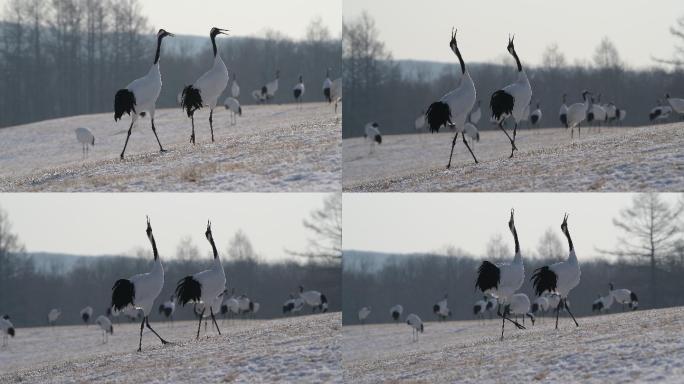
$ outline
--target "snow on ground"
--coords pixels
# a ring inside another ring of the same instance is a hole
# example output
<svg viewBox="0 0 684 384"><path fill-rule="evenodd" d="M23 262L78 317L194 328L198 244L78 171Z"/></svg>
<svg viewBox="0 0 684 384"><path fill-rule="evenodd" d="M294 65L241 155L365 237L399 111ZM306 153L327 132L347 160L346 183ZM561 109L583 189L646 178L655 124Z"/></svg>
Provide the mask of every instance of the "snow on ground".
<svg viewBox="0 0 684 384"><path fill-rule="evenodd" d="M345 191L367 192L390 191L485 191L504 192L508 191L563 192L596 191L684 191L684 123L664 125L634 128L620 128L582 129L582 138L571 140L569 130L562 128L551 128L534 130L524 129L519 131L516 143L518 149L513 160L507 158L510 154L510 144L503 132L489 130L481 133L481 141L474 144L474 152L481 164L475 164L459 136L450 170L446 169L453 133L397 135L385 136L381 145L375 147L373 153L369 155L369 145L363 138L343 139L343 186Z"/></svg>
<svg viewBox="0 0 684 384"><path fill-rule="evenodd" d="M174 344L162 346L154 335L146 329L143 335L143 352L137 353L139 323L114 324L114 333L107 344L102 344L100 328L92 325L34 328L18 328L15 338L10 340L9 347L0 350L0 383L125 382L135 383L204 382L341 382L341 312L264 321L217 320L224 335L220 336L210 328L205 336L203 324L199 342L195 340L197 322L191 321L170 323L150 322L156 331Z"/></svg>
<svg viewBox="0 0 684 384"><path fill-rule="evenodd" d="M129 116L115 124L112 113L77 116L0 129L0 191L277 191L339 191L341 184L341 119L327 103L308 103L300 110L293 104L281 105L243 106L243 117L238 117L237 125L230 125L230 112L218 107L214 114L214 131L216 143L211 143L207 107L195 113L196 146L189 144L191 122L180 108L157 110L155 123L161 143L168 152L161 154L151 129L149 116L138 121L130 138L124 162L119 159L130 123ZM95 135L95 144L87 161L82 159L81 144L77 142L74 130L78 127L87 127Z"/></svg>
<svg viewBox="0 0 684 384"><path fill-rule="evenodd" d="M411 342L411 328L404 323L394 324L355 326L344 326L342 348L343 364L346 382L362 383L403 381L432 383L437 382L492 383L532 382L623 383L634 382L681 383L684 376L684 307L630 312L592 317L578 318L580 326L576 327L570 318L560 318L559 330L555 331L553 319L548 318L525 330L519 330L507 323L505 341L500 341L501 324L499 320L487 320L485 326L475 321L427 322L418 342Z"/></svg>

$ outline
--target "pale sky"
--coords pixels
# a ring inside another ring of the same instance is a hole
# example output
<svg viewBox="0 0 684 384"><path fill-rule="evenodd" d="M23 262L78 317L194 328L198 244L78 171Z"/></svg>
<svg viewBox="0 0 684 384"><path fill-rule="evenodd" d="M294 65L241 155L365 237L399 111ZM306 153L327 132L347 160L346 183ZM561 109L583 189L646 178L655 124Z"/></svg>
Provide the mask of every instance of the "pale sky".
<svg viewBox="0 0 684 384"><path fill-rule="evenodd" d="M459 47L465 61L483 62L488 61L501 62L500 55L506 55L507 35L515 33L516 49L523 63L535 65L541 62L542 52L550 43L557 43L571 65L576 60L591 60L595 48L604 36L609 37L615 44L624 61L631 67L653 66L652 56L671 58L675 41L669 33L669 27L675 24L678 17L684 16L684 3L680 0L660 0L656 1L636 0L575 0L570 3L557 1L525 0L508 1L504 0L479 1L432 0L399 2L387 0L343 0L343 16L346 21L354 18L366 9L373 18L380 32L380 37L392 53L395 59L415 59L448 62L456 59L448 46L452 26L458 27Z"/></svg>
<svg viewBox="0 0 684 384"><path fill-rule="evenodd" d="M204 235L207 219L211 220L213 233L219 252L224 252L231 238L238 229L242 229L250 239L255 249L264 259L274 260L292 257L284 249L303 251L307 245L310 234L302 225L302 220L308 216L310 211L322 207L325 194L305 193L277 194L255 194L227 193L215 194L193 193L188 194L166 193L59 194L55 193L40 194L36 193L14 194L0 194L0 207L7 212L14 231L30 253L40 251L86 255L121 254L141 247L146 250L151 249L145 233L146 225L145 215L149 215L161 257L174 256L176 247L183 236L190 235L202 254L210 253L210 246Z"/></svg>
<svg viewBox="0 0 684 384"><path fill-rule="evenodd" d="M579 257L589 257L597 255L596 248L614 250L620 231L611 223L621 209L631 204L633 194L603 193L488 193L408 194L377 193L373 194L343 194L343 249L397 253L406 253L440 251L450 244L478 256L485 254L487 242L498 233L503 237L504 243L513 247L513 240L507 225L511 208L515 208L515 222L522 250L536 250L539 239L549 226L556 231L566 248L567 243L559 228L565 212L569 214L568 223L571 235ZM667 201L674 202L679 198L679 194L662 194Z"/></svg>
<svg viewBox="0 0 684 384"><path fill-rule="evenodd" d="M229 29L232 36L261 36L268 30L275 30L289 37L299 39L305 36L306 27L312 19L319 17L329 29L333 37L339 37L341 33L341 22L342 0L271 0L249 1L209 0L196 1L180 0L140 0L144 12L150 24L156 29L163 28L175 34L196 35L207 35L212 26ZM0 15L8 0L0 0Z"/></svg>

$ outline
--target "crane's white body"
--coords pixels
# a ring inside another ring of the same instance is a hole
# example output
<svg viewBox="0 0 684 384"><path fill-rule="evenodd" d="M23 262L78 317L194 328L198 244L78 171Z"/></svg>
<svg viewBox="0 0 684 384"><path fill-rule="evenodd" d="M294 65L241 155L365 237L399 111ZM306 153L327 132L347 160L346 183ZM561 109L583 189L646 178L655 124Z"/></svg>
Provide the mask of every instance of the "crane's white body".
<svg viewBox="0 0 684 384"><path fill-rule="evenodd" d="M233 79L231 86L231 95L232 97L237 99L239 97L240 93L240 87L236 79Z"/></svg>
<svg viewBox="0 0 684 384"><path fill-rule="evenodd" d="M557 292L563 299L567 298L570 291L578 285L580 281L581 273L577 257L574 250L571 250L567 260L550 265L549 269L553 271L557 276Z"/></svg>
<svg viewBox="0 0 684 384"><path fill-rule="evenodd" d="M450 311L448 307L448 300L446 296L435 305L438 307L436 312L434 313L437 315L442 319L446 319L445 318L450 316Z"/></svg>
<svg viewBox="0 0 684 384"><path fill-rule="evenodd" d="M75 130L76 137L78 142L82 144L82 148L83 156L87 156L89 150L89 146L94 146L95 140L94 136L88 129L83 127L80 127Z"/></svg>
<svg viewBox="0 0 684 384"><path fill-rule="evenodd" d="M535 125L540 123L543 115L541 110L540 108L536 108L535 110L531 112L530 117L530 121L534 123ZM536 121L534 120L535 118L536 120Z"/></svg>
<svg viewBox="0 0 684 384"><path fill-rule="evenodd" d="M550 307L548 298L544 296L539 296L541 297L537 297L534 301L534 305L535 303L539 309L540 313L545 313Z"/></svg>
<svg viewBox="0 0 684 384"><path fill-rule="evenodd" d="M585 96L584 102L571 104L568 108L567 115L568 127L573 128L578 126L585 121L587 116L587 112L591 106L589 97Z"/></svg>
<svg viewBox="0 0 684 384"><path fill-rule="evenodd" d="M469 113L475 104L477 95L473 80L470 75L468 69L462 75L456 88L442 97L440 101L448 105L451 112L451 122L453 123L456 130L463 129Z"/></svg>
<svg viewBox="0 0 684 384"><path fill-rule="evenodd" d="M488 290L484 293L496 299L499 304L503 305L509 303L511 297L516 291L520 289L524 281L524 267L522 257L520 252L517 252L514 257L513 261L509 264L496 264L500 271L500 280L498 288Z"/></svg>
<svg viewBox="0 0 684 384"><path fill-rule="evenodd" d="M212 261L212 265L210 269L199 272L193 275L193 279L200 283L201 289L200 302L213 304L218 297L222 294L225 288L226 280L225 272L222 266L220 257L217 255Z"/></svg>
<svg viewBox="0 0 684 384"><path fill-rule="evenodd" d="M363 307L359 310L358 315L358 317L359 321L363 323L371 313L371 308L367 307Z"/></svg>
<svg viewBox="0 0 684 384"><path fill-rule="evenodd" d="M427 123L425 113L423 113L417 117L414 123L415 129L417 130L421 130L425 129Z"/></svg>
<svg viewBox="0 0 684 384"><path fill-rule="evenodd" d="M135 288L135 295L133 303L133 307L142 311L144 316L148 316L152 311L154 302L161 292L164 284L164 271L160 258L154 261L151 272L135 275L129 279Z"/></svg>
<svg viewBox="0 0 684 384"><path fill-rule="evenodd" d="M364 130L364 135L366 140L370 142L370 149L369 153L372 154L375 146L378 142L378 136L381 143L381 134L378 128L378 124L374 122L370 122L365 125Z"/></svg>
<svg viewBox="0 0 684 384"><path fill-rule="evenodd" d="M299 293L299 297L302 299L305 304L310 306L313 307L317 307L321 305L322 303L321 297L321 293L317 291L313 290L308 290L310 291L304 291Z"/></svg>
<svg viewBox="0 0 684 384"><path fill-rule="evenodd" d="M279 72L276 72L276 78L270 82L266 84L266 98L269 99L274 98L279 88Z"/></svg>
<svg viewBox="0 0 684 384"><path fill-rule="evenodd" d="M596 122L600 123L605 121L609 118L608 117L606 109L602 106L598 104L592 104L590 111L593 113L594 117L593 117ZM615 112L613 108L613 117Z"/></svg>
<svg viewBox="0 0 684 384"><path fill-rule="evenodd" d="M680 98L673 98L668 96L666 99L669 105L673 111L681 115L684 114L684 99Z"/></svg>
<svg viewBox="0 0 684 384"><path fill-rule="evenodd" d="M229 82L229 75L228 70L220 55L217 53L214 58L214 62L212 68L203 74L193 85L193 87L199 90L202 99L202 103L207 106L212 110L217 106L219 96L223 93Z"/></svg>
<svg viewBox="0 0 684 384"><path fill-rule="evenodd" d="M239 305L240 314L241 313L246 313L250 312L250 305L251 301L247 296L243 294L237 298Z"/></svg>
<svg viewBox="0 0 684 384"><path fill-rule="evenodd" d="M554 310L557 308L561 298L558 294L549 292L547 292L542 296L539 297L545 297L548 302L548 308Z"/></svg>
<svg viewBox="0 0 684 384"><path fill-rule="evenodd" d="M106 316L100 315L95 321L96 324L102 329L103 333L103 344L107 344L108 338L107 334L113 334L113 326L110 320Z"/></svg>
<svg viewBox="0 0 684 384"><path fill-rule="evenodd" d="M650 110L650 114L652 115L656 115L654 119L652 119L653 121L664 120L668 120L673 110L669 105L660 105L656 107L655 107Z"/></svg>
<svg viewBox="0 0 684 384"><path fill-rule="evenodd" d="M61 310L54 308L50 310L48 314L48 322L52 325L58 320L61 315Z"/></svg>
<svg viewBox="0 0 684 384"><path fill-rule="evenodd" d="M80 310L79 314L82 319L86 322L88 322L90 318L92 318L93 309L89 306L87 306ZM88 316L84 318L84 315Z"/></svg>
<svg viewBox="0 0 684 384"><path fill-rule="evenodd" d="M223 305L225 305L232 314L236 315L240 313L240 306L239 302L236 298L232 297L231 297L224 301Z"/></svg>
<svg viewBox="0 0 684 384"><path fill-rule="evenodd" d="M528 119L529 115L529 106L532 95L532 89L525 71L521 69L518 73L517 81L503 88L502 90L514 97L514 103L512 115L517 124Z"/></svg>
<svg viewBox="0 0 684 384"><path fill-rule="evenodd" d="M520 315L524 316L530 312L531 304L529 298L526 294L522 293L517 293L510 296L510 313L516 315Z"/></svg>
<svg viewBox="0 0 684 384"><path fill-rule="evenodd" d="M474 125L477 125L479 122L481 118L482 114L480 103L478 102L473 108L473 109L470 113L468 121Z"/></svg>
<svg viewBox="0 0 684 384"><path fill-rule="evenodd" d="M155 114L156 102L160 94L162 83L159 62L152 65L148 72L145 76L132 81L125 88L130 91L135 95L135 114L132 114L133 121L137 120L138 116L144 112L148 113L153 120Z"/></svg>
<svg viewBox="0 0 684 384"><path fill-rule="evenodd" d="M412 313L408 315L406 319L406 323L412 328L412 339L415 341L419 340L418 339L418 332L423 333L424 329L423 323L421 319L418 315Z"/></svg>
<svg viewBox="0 0 684 384"><path fill-rule="evenodd" d="M303 82L298 82L293 88L293 92L294 90L298 90L301 92L299 98L302 98L305 93L305 86Z"/></svg>

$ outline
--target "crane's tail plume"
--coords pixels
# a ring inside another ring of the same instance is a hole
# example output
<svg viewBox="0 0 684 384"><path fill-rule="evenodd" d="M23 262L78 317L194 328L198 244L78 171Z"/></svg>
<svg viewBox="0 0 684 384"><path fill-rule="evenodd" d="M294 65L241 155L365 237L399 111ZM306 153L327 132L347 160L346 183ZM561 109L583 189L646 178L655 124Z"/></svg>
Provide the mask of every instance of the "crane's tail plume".
<svg viewBox="0 0 684 384"><path fill-rule="evenodd" d="M426 113L427 122L430 128L431 133L438 132L441 127L451 123L451 112L448 105L446 103L438 101L431 104L428 109Z"/></svg>
<svg viewBox="0 0 684 384"><path fill-rule="evenodd" d="M476 287L480 289L483 292L493 289L497 288L500 280L500 269L491 262L484 260L478 269L478 276L476 282Z"/></svg>
<svg viewBox="0 0 684 384"><path fill-rule="evenodd" d="M490 107L492 111L492 117L498 122L500 121L502 116L504 117L512 114L515 100L513 96L502 90L498 90L492 94L490 101Z"/></svg>
<svg viewBox="0 0 684 384"><path fill-rule="evenodd" d="M131 305L133 305L133 301L135 296L135 287L131 281L127 279L121 279L116 281L112 289L112 298L111 305L117 312Z"/></svg>
<svg viewBox="0 0 684 384"><path fill-rule="evenodd" d="M183 306L190 302L200 302L201 298L201 287L200 283L191 276L187 276L178 282L175 292L179 302Z"/></svg>
<svg viewBox="0 0 684 384"><path fill-rule="evenodd" d="M537 296L541 296L545 292L552 292L556 291L557 287L557 275L547 266L536 269L530 279L533 283L534 290Z"/></svg>
<svg viewBox="0 0 684 384"><path fill-rule="evenodd" d="M135 109L136 101L135 95L127 89L121 89L115 94L114 107L115 112L114 116L115 122L122 118L123 114L125 113L129 115L136 113Z"/></svg>
<svg viewBox="0 0 684 384"><path fill-rule="evenodd" d="M195 111L202 108L203 105L201 95L199 90L195 88L191 85L187 85L183 90L181 100L181 104L182 108L186 109L187 115L188 117L192 117Z"/></svg>

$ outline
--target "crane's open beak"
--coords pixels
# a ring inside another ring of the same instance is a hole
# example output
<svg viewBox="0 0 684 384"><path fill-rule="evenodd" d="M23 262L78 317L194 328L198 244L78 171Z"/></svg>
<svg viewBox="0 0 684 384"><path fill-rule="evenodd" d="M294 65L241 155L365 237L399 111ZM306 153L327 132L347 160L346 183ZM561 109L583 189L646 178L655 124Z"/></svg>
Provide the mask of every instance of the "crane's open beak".
<svg viewBox="0 0 684 384"><path fill-rule="evenodd" d="M228 29L224 29L218 28L216 29L220 32L218 33L221 34L228 35L229 30Z"/></svg>

